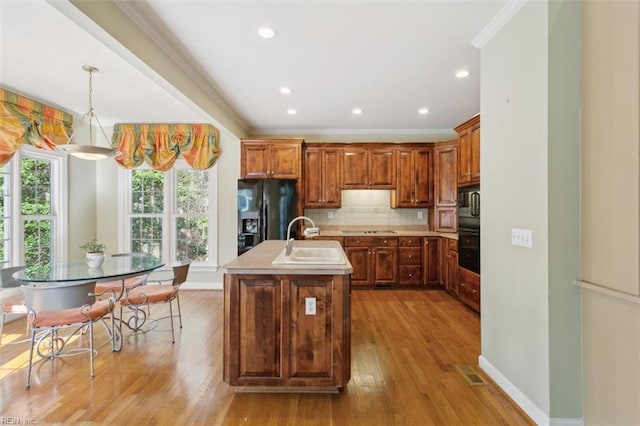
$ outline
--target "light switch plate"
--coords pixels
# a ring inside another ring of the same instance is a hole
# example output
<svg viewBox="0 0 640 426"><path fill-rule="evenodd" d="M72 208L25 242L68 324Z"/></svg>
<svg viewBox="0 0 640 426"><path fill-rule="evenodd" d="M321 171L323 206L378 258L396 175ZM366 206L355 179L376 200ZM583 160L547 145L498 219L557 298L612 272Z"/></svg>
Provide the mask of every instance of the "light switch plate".
<svg viewBox="0 0 640 426"><path fill-rule="evenodd" d="M532 248L532 230L516 228L512 228L511 233L511 239L512 245L516 245L525 247Z"/></svg>
<svg viewBox="0 0 640 426"><path fill-rule="evenodd" d="M422 219L423 217L423 213L422 211L418 211L417 214L417 219Z"/></svg>
<svg viewBox="0 0 640 426"><path fill-rule="evenodd" d="M305 299L305 314L308 315L316 315L316 298L312 297L308 297L306 298Z"/></svg>

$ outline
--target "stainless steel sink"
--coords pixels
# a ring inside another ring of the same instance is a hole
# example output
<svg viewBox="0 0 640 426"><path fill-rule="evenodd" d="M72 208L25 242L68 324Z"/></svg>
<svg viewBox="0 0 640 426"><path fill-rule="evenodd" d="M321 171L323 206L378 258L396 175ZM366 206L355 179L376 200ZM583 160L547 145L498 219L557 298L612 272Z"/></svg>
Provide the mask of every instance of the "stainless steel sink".
<svg viewBox="0 0 640 426"><path fill-rule="evenodd" d="M346 264L346 260L341 249L330 247L297 247L293 246L290 256L286 256L284 250L272 261L272 264L318 264L316 265Z"/></svg>

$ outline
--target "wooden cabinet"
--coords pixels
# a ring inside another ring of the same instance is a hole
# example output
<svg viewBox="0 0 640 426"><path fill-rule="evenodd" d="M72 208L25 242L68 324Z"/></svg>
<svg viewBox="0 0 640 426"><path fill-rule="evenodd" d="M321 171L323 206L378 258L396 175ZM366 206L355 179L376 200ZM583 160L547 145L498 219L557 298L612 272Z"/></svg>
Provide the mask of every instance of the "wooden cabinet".
<svg viewBox="0 0 640 426"><path fill-rule="evenodd" d="M404 149L398 150L397 159L398 178L395 192L392 195L391 207L410 208L429 208L433 206L433 193L434 189L433 170L433 148L426 148Z"/></svg>
<svg viewBox="0 0 640 426"><path fill-rule="evenodd" d="M454 129L459 134L458 144L459 142L458 165L458 185L461 186L480 184L480 115L476 115L469 120Z"/></svg>
<svg viewBox="0 0 640 426"><path fill-rule="evenodd" d="M347 383L350 377L350 294L349 275L293 275L289 276L225 274L224 299L224 381L233 386L271 388L328 388L339 389ZM305 311L305 301L308 297L315 299L316 307L315 315L308 315Z"/></svg>
<svg viewBox="0 0 640 426"><path fill-rule="evenodd" d="M422 276L422 258L421 237L399 237L398 240L399 245L398 268L398 284L402 286L419 286L423 283Z"/></svg>
<svg viewBox="0 0 640 426"><path fill-rule="evenodd" d="M480 312L480 275L459 266L458 271L459 286L458 289L458 297L467 305L478 312Z"/></svg>
<svg viewBox="0 0 640 426"><path fill-rule="evenodd" d="M398 252L398 238L376 237L363 237L345 237L345 251L353 269L351 276L351 282L353 286L385 286L397 284Z"/></svg>
<svg viewBox="0 0 640 426"><path fill-rule="evenodd" d="M438 243L439 237L423 237L422 257L423 277L423 282L428 286L438 285Z"/></svg>
<svg viewBox="0 0 640 426"><path fill-rule="evenodd" d="M436 144L434 151L434 172L435 178L434 201L434 208L430 214L430 223L435 231L442 232L457 232L457 157L458 153L457 146L457 141L450 141Z"/></svg>
<svg viewBox="0 0 640 426"><path fill-rule="evenodd" d="M241 141L241 177L244 179L300 179L301 175L302 159L302 153L301 148L303 141L302 139L275 139L271 140L255 139L253 140L245 139Z"/></svg>
<svg viewBox="0 0 640 426"><path fill-rule="evenodd" d="M441 281L446 290L453 294L458 294L458 256L457 247L458 245L456 240L447 238L440 238L440 248L439 252L441 257Z"/></svg>
<svg viewBox="0 0 640 426"><path fill-rule="evenodd" d="M315 148L307 147L304 151L304 206L308 208L337 208L341 207L341 187L340 183L341 169L341 150L338 148Z"/></svg>
<svg viewBox="0 0 640 426"><path fill-rule="evenodd" d="M390 147L377 148L366 145L351 144L342 149L342 189L394 189L396 185L396 150Z"/></svg>

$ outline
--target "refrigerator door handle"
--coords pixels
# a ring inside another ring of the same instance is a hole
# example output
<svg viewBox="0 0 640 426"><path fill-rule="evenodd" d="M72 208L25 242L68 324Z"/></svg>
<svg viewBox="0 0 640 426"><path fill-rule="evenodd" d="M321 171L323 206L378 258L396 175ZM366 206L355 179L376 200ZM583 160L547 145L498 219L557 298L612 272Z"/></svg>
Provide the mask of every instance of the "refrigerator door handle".
<svg viewBox="0 0 640 426"><path fill-rule="evenodd" d="M261 241L266 241L267 237L268 212L267 206L267 202L262 201L261 204L261 216L262 220L260 226Z"/></svg>

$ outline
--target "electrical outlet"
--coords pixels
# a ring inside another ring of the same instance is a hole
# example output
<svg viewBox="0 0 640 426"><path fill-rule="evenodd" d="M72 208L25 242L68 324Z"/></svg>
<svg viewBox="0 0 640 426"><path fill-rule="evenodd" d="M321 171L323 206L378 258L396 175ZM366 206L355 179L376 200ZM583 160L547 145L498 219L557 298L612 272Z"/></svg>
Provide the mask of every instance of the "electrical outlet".
<svg viewBox="0 0 640 426"><path fill-rule="evenodd" d="M308 315L316 315L316 298L312 297L308 297L306 298L305 299L305 314Z"/></svg>
<svg viewBox="0 0 640 426"><path fill-rule="evenodd" d="M525 247L532 248L532 230L526 229L512 228L511 239L512 245L516 245Z"/></svg>
<svg viewBox="0 0 640 426"><path fill-rule="evenodd" d="M422 211L418 211L417 214L417 219L422 219L423 217L423 213Z"/></svg>
<svg viewBox="0 0 640 426"><path fill-rule="evenodd" d="M333 211L329 211L328 214L328 219L331 220L334 218L334 213Z"/></svg>

